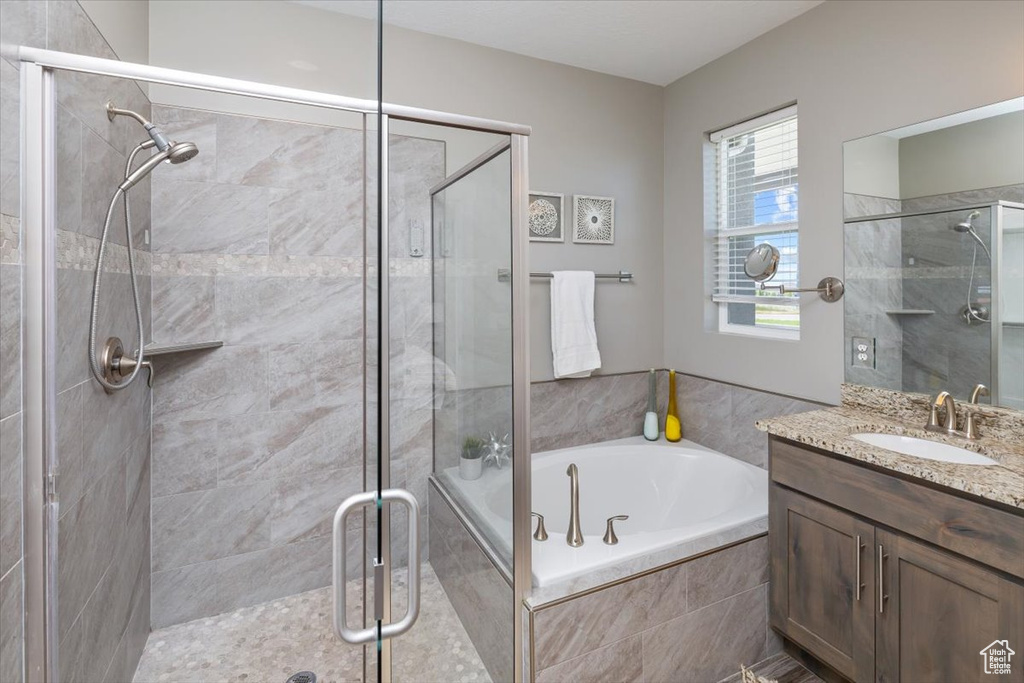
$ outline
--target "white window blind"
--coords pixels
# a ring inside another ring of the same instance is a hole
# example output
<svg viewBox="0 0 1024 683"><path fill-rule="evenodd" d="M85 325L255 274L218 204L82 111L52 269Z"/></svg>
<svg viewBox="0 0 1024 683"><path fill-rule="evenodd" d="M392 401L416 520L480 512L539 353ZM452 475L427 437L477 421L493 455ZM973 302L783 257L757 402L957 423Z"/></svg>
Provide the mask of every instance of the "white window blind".
<svg viewBox="0 0 1024 683"><path fill-rule="evenodd" d="M778 248L781 257L778 271L771 283L796 287L798 278L798 125L795 106L711 134L710 140L715 146L717 197L715 218L717 229L713 237L713 301L719 304L721 327L740 331L760 329L799 332L799 300L795 294L779 295L775 290L760 291L757 284L745 276L743 266L746 255L757 243L768 242Z"/></svg>

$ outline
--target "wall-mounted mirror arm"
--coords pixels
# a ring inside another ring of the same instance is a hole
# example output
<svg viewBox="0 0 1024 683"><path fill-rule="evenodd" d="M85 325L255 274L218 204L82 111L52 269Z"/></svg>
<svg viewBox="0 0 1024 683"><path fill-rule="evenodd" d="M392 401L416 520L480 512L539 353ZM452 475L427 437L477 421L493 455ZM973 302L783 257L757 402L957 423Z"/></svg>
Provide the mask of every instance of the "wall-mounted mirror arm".
<svg viewBox="0 0 1024 683"><path fill-rule="evenodd" d="M771 280L777 272L781 258L778 248L766 242L758 245L751 249L744 261L744 272L747 277L759 283L761 291L777 290L781 296L788 293L809 292L817 292L824 301L831 303L838 301L842 298L844 291L844 283L839 278L831 277L822 278L815 288L788 287L784 285L766 285L765 282Z"/></svg>
<svg viewBox="0 0 1024 683"><path fill-rule="evenodd" d="M823 300L830 303L835 302L842 298L844 291L844 283L838 278L829 276L820 280L817 287L813 288L791 288L784 285L768 285L761 283L759 289L763 291L768 290L776 290L781 294L804 292L818 292Z"/></svg>

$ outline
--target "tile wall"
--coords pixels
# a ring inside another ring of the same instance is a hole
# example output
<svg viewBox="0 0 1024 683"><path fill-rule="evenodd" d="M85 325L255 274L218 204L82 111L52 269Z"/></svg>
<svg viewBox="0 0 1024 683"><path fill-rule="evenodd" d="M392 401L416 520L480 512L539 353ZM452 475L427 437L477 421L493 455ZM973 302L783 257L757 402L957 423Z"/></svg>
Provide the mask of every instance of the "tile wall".
<svg viewBox="0 0 1024 683"><path fill-rule="evenodd" d="M769 628L767 616L768 553L766 536L761 536L732 547L564 601L535 609L532 614L532 659L537 683L574 680L659 681L681 680L716 681L733 674L741 664L749 666L781 651L781 642Z"/></svg>
<svg viewBox="0 0 1024 683"><path fill-rule="evenodd" d="M991 285L991 263L981 249L975 254L970 236L950 231L951 226L967 218L968 210L951 210L941 213L847 224L845 228L845 334L846 381L887 389L932 393L946 389L958 396L968 396L976 383L991 384L991 328L985 324L966 325L960 316L971 285L972 259L976 259L971 301L987 302ZM846 218L898 212L928 211L1001 200L1019 202L1024 201L1024 185L1014 185L898 200L850 194L843 196ZM875 367L860 367L853 364L853 337L875 338ZM1024 342L1013 344L1017 327L1008 327L1010 341L1003 362L1024 364ZM973 223L986 245L990 240L991 212L983 209ZM927 314L892 314L895 309L933 311Z"/></svg>
<svg viewBox="0 0 1024 683"><path fill-rule="evenodd" d="M90 378L86 346L92 277L104 215L131 148L147 135L126 118L109 122L103 109L108 99L149 116L149 100L134 83L61 72L56 79L58 298L57 426L59 467L58 586L61 597L58 626L63 680L124 680L132 675L149 631L149 392L142 380L126 391L108 396ZM20 378L19 92L17 64L0 60L3 130L0 146L0 210L4 235L0 270L2 394L0 401L0 437L4 448L0 461L0 504L4 507L0 561L0 680L21 680L20 567L20 514L21 487ZM51 0L44 2L2 2L3 42L117 59L77 2ZM111 232L110 260L105 268L98 327L101 335L118 335L134 348L134 328L123 218L118 210ZM149 226L149 181L142 182L130 192L139 281L147 339L149 322L149 257L141 238Z"/></svg>
<svg viewBox="0 0 1024 683"><path fill-rule="evenodd" d="M556 449L639 435L647 405L647 373L629 374L534 383L531 392L532 452ZM767 437L753 426L760 418L818 409L821 404L686 374L677 373L677 397L684 438L761 467L767 467ZM659 415L663 425L668 389L667 372L659 370L658 387Z"/></svg>
<svg viewBox="0 0 1024 683"><path fill-rule="evenodd" d="M174 138L196 141L201 154L175 173L153 179L153 277L154 339L162 343L218 339L224 348L179 355L159 362L153 409L153 623L156 628L327 585L330 579L330 519L343 498L363 490L364 346L363 242L364 136L362 131L158 106L153 114ZM424 501L430 462L430 369L418 374L415 364L430 352L429 268L402 267L393 258L392 363L394 486L410 487ZM406 213L429 220L429 187L444 176L443 142L395 137L391 142L393 235L401 230ZM395 529L404 531L404 520L395 520Z"/></svg>

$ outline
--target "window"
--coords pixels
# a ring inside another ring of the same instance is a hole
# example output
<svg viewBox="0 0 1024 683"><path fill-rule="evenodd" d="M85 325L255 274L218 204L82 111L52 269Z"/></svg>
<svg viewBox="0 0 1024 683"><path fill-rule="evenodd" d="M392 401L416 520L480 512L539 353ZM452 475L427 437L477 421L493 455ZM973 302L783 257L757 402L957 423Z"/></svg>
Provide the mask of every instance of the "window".
<svg viewBox="0 0 1024 683"><path fill-rule="evenodd" d="M743 266L746 255L757 244L767 242L778 248L781 257L777 273L770 284L796 287L798 280L798 130L796 110L793 106L711 134L710 141L714 147L716 194L713 223L712 268L714 283L712 298L718 309L719 331L789 339L799 339L799 294L780 295L775 289L762 290L744 274Z"/></svg>

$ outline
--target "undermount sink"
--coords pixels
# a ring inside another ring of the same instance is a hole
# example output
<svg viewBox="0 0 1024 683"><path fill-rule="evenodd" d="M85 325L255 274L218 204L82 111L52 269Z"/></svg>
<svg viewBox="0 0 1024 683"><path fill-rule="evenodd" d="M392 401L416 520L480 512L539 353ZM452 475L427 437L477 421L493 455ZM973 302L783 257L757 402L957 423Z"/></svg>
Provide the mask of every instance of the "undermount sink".
<svg viewBox="0 0 1024 683"><path fill-rule="evenodd" d="M961 464L976 465L996 465L996 461L972 451L947 444L911 437L892 434L872 433L852 434L853 438L871 445L910 456L930 460Z"/></svg>

